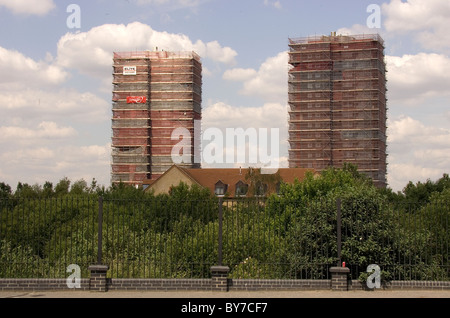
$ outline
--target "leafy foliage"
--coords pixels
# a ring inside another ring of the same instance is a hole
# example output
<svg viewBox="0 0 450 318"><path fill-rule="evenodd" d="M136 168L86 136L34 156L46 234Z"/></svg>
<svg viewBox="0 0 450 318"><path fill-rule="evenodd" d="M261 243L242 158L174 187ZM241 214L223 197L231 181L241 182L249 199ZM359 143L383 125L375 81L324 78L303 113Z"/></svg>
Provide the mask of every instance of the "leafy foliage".
<svg viewBox="0 0 450 318"><path fill-rule="evenodd" d="M404 279L449 280L448 245L450 241L448 227L450 192L450 183L447 175L435 182L408 184L402 194L375 188L369 179L358 172L355 166L345 165L343 169L328 168L319 175L307 174L303 181L280 185L279 195L273 194L269 198L227 199L222 202L223 264L230 266L230 278L327 278L330 267L341 261L346 261L354 278L365 280L368 275L365 270L369 264L377 264L381 267L383 280ZM181 183L171 189L169 194L157 195L123 184L100 188L94 178L89 186L83 179L72 182L64 177L54 186L48 181L43 186L18 183L15 193L6 183L0 183L0 277L67 277L66 268L69 264L80 264L83 275L88 275L86 268L97 260L99 197L103 199L103 261L110 265L110 277L207 277L211 266L218 263L219 200L206 189ZM337 252L337 203L339 198L342 220L342 248L340 261ZM259 181L275 185L280 181L277 176L263 180L256 172L247 179L253 190Z"/></svg>
<svg viewBox="0 0 450 318"><path fill-rule="evenodd" d="M431 224L420 218L420 212L405 218L405 209L393 209L387 202L387 196L373 186L365 177L358 174L350 165L341 170L330 168L317 177L309 173L303 182L297 182L292 185L284 184L280 196L272 196L268 203L269 212L283 221L280 233L288 239L290 246L287 250L287 259L299 277L326 277L329 266L337 265L337 231L336 224L337 200L341 199L342 229L342 261L346 261L353 275L362 280L368 278L365 270L369 264L379 264L382 268L382 276L383 280L398 279L437 279L435 278L448 279L448 274L443 273L448 263L442 255L449 243L449 236L445 235L448 224L448 210L437 213L425 213L426 218L435 218L439 215L440 222L435 222L433 226L442 225L441 229L432 228ZM423 255L429 254L430 250L439 261L430 262L423 259ZM435 242L436 248L430 249L430 239ZM445 266L441 268L435 267L437 263ZM431 275L427 270L434 271L436 275Z"/></svg>

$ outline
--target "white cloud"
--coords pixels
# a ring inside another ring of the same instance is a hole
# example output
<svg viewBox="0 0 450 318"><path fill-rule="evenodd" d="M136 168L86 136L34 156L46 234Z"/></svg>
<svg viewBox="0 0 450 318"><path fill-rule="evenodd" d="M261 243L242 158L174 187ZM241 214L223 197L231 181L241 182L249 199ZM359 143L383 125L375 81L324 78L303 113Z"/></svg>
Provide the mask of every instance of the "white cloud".
<svg viewBox="0 0 450 318"><path fill-rule="evenodd" d="M57 155L54 159L56 163L56 171L55 175L61 175L61 173L71 175L75 178L90 176L89 180L94 176L97 180L104 179L109 179L110 165L110 151L111 147L109 143L105 145L71 146L61 147L58 153L62 154L59 158Z"/></svg>
<svg viewBox="0 0 450 318"><path fill-rule="evenodd" d="M235 58L238 53L229 47L222 47L217 41L213 41L206 43L199 40L193 45L193 50L195 51L202 57L226 64L232 65L235 64Z"/></svg>
<svg viewBox="0 0 450 318"><path fill-rule="evenodd" d="M251 128L264 128L281 127L279 128L287 127L287 105L283 105L278 103L267 103L259 107L239 107L226 104L222 102L218 102L204 108L202 115L202 125L206 127L214 127L222 129L234 127Z"/></svg>
<svg viewBox="0 0 450 318"><path fill-rule="evenodd" d="M237 129L241 128L246 132L255 132L260 139L265 132L259 129L267 129L267 134L278 133L279 139L276 146L269 140L267 145L261 145L251 138L246 142L246 149L235 150L235 154L240 153L270 155L271 166L287 167L288 151L288 115L287 94L288 56L287 52L282 52L274 57L267 58L261 65L258 70L250 68L236 68L225 71L223 75L223 80L241 82L243 86L239 93L243 95L262 98L264 102L261 106L253 107L241 107L220 102L212 103L202 110L202 129L216 128L221 131L225 139L227 129ZM279 156L274 160L270 149L272 145L277 147L275 151ZM249 166L250 162L243 163L239 162L233 166ZM231 150L224 144L224 154ZM209 145L210 141L205 143Z"/></svg>
<svg viewBox="0 0 450 318"><path fill-rule="evenodd" d="M264 0L264 5L267 6L272 6L277 9L282 9L282 6L280 1L274 1Z"/></svg>
<svg viewBox="0 0 450 318"><path fill-rule="evenodd" d="M446 0L408 0L404 2L400 0L391 0L391 2L382 5L382 9L385 16L384 25L387 32L392 32L401 34L410 33L421 43L424 48L433 49L443 51L450 49L450 34L448 31L448 22L450 19L450 1Z"/></svg>
<svg viewBox="0 0 450 318"><path fill-rule="evenodd" d="M246 69L240 68L236 68L234 69L226 70L223 76L223 79L227 80L236 81L244 81L249 80L252 78L257 75L257 71L253 69L250 68Z"/></svg>
<svg viewBox="0 0 450 318"><path fill-rule="evenodd" d="M127 25L107 24L95 27L86 32L74 33L68 33L61 37L57 46L57 59L58 65L68 68L76 69L85 74L97 77L104 78L109 77L111 73L112 59L113 52L122 51L153 50L156 48L168 51L194 51L204 58L210 59L214 61L232 65L235 61L237 53L232 49L228 47L223 47L216 41L205 43L200 40L193 43L186 35L155 31L149 26L136 21Z"/></svg>
<svg viewBox="0 0 450 318"><path fill-rule="evenodd" d="M13 185L19 181L42 183L47 180L57 182L54 178L61 178L65 175L77 179L89 175L109 185L109 157L102 159L97 148L102 146L82 146L83 143L91 143L93 139L87 140L79 137L94 136L99 139L98 126L109 119L110 102L90 92L80 92L73 88L62 88L70 76L63 66L54 64L54 60L48 53L44 61L37 61L19 52L0 47L0 114L0 145L2 150L0 154L0 180Z"/></svg>
<svg viewBox="0 0 450 318"><path fill-rule="evenodd" d="M42 16L48 13L56 7L53 0L0 0L0 7L3 6L10 10L15 14L30 15L35 15Z"/></svg>
<svg viewBox="0 0 450 318"><path fill-rule="evenodd" d="M177 8L196 7L208 0L136 0L137 5L144 5L165 6L169 6L173 8Z"/></svg>
<svg viewBox="0 0 450 318"><path fill-rule="evenodd" d="M396 191L401 190L410 181L416 182L428 179L437 179L441 177L443 173L450 171L450 158L448 155L450 152L450 129L428 126L419 121L408 116L401 116L397 118L388 120L388 150L389 154L388 179L389 186Z"/></svg>
<svg viewBox="0 0 450 318"><path fill-rule="evenodd" d="M102 184L108 185L110 172L110 144L103 146L89 143L99 143L110 138L110 130L98 129L110 119L111 102L92 92L81 92L74 88L64 88L63 86L71 75L77 80L76 73L68 70L72 69L98 79L110 87L111 79L112 55L114 51L153 50L156 46L160 49L178 51L195 51L204 59L208 59L218 63L233 65L236 52L228 47L222 47L217 41L205 42L199 41L193 42L185 35L154 31L149 26L139 23L132 23L127 25L103 25L82 33L67 33L58 42L56 59L47 54L44 61L36 61L19 52L7 50L0 47L0 72L3 76L0 82L0 142L2 149L0 156L0 180L13 185L19 181L31 183L35 182L42 183L47 180L54 182L66 175L73 180L81 178L89 179L94 177ZM86 136L93 136L101 141L86 140Z"/></svg>
<svg viewBox="0 0 450 318"><path fill-rule="evenodd" d="M102 122L109 118L108 111L110 107L110 103L92 93L88 92L81 93L72 89L44 90L23 88L15 90L0 90L0 110L5 117L1 118L5 121L9 118L26 118L34 121L41 120L53 120L53 121L69 119L73 121L93 123L97 123Z"/></svg>
<svg viewBox="0 0 450 318"><path fill-rule="evenodd" d="M10 50L0 47L0 72L3 76L0 77L0 85L8 87L17 86L17 84L29 87L31 86L54 85L60 84L68 79L69 75L65 70L58 66L42 61L36 61L28 57L17 51Z"/></svg>
<svg viewBox="0 0 450 318"><path fill-rule="evenodd" d="M32 116L35 118L44 117L48 120L54 115L65 116L70 116L76 118L82 117L90 121L94 118L105 117L107 107L106 102L90 92L80 93L73 89L63 89L59 87L71 76L68 72L60 66L52 64L52 59L47 56L45 61L36 61L26 56L19 52L5 49L0 46L0 74L2 74L0 81L0 109L3 114L3 120L8 117L15 116L29 117Z"/></svg>
<svg viewBox="0 0 450 318"><path fill-rule="evenodd" d="M424 182L429 179L436 180L443 176L443 170L439 168L435 168L430 165L425 166L421 163L415 164L398 162L396 163L390 163L389 166L387 178L389 187L396 192L398 191L402 191L405 186L411 181L414 183L420 182Z"/></svg>
<svg viewBox="0 0 450 318"><path fill-rule="evenodd" d="M41 146L16 148L11 150L0 153L0 160L2 164L0 171L0 179L13 187L17 184L18 180L22 182L43 184L46 181L56 183L66 175L72 182L82 178L89 182L94 177L100 185L110 185L110 144L105 145L77 146L63 146L53 147Z"/></svg>
<svg viewBox="0 0 450 318"><path fill-rule="evenodd" d="M401 100L408 102L417 103L423 102L427 98L437 96L449 96L450 78L450 58L444 55L432 53L420 53L416 55L404 55L400 57L392 56L386 56L387 66L388 71L387 76L388 80L389 98L396 101Z"/></svg>
<svg viewBox="0 0 450 318"><path fill-rule="evenodd" d="M277 56L268 58L260 66L259 70L247 69L232 69L225 72L223 78L228 80L241 81L243 82L243 87L240 93L247 96L256 96L262 98L267 102L272 102L287 101L288 65L288 56L287 52L280 52Z"/></svg>
<svg viewBox="0 0 450 318"><path fill-rule="evenodd" d="M366 25L356 24L351 27L348 28L346 27L338 29L336 32L337 35L349 35L368 34L380 34L383 38L382 34L382 30L377 28L370 28Z"/></svg>
<svg viewBox="0 0 450 318"><path fill-rule="evenodd" d="M169 3L170 3L171 0L136 0L136 3L139 5L163 5Z"/></svg>
<svg viewBox="0 0 450 318"><path fill-rule="evenodd" d="M277 103L267 103L259 107L238 107L219 102L206 107L203 111L202 116L202 130L204 131L213 128L218 129L222 133L224 138L226 138L226 128L236 129L241 128L245 131L248 129L257 133L257 138L263 137L259 133L261 128L267 129L269 139L266 146L263 143L260 151L259 139L256 144L251 140L247 140L246 149L234 149L235 154L244 152L247 156L252 155L263 153L271 156L272 168L276 161L280 167L287 167L287 151L288 147L287 138L288 133L287 122L287 106ZM272 129L278 129L279 140L276 146L279 154L279 158L273 158L269 145L275 146L271 140L272 133L277 133ZM238 162L230 166L249 166L250 162ZM227 151L225 139L223 143L225 155ZM205 141L203 146L211 144L211 141ZM202 165L209 168L211 165Z"/></svg>
<svg viewBox="0 0 450 318"><path fill-rule="evenodd" d="M408 0L404 2L400 0L391 0L391 2L383 4L382 8L384 13L387 17L385 24L387 31L415 31L430 28L437 28L450 17L450 3L446 0Z"/></svg>
<svg viewBox="0 0 450 318"><path fill-rule="evenodd" d="M6 142L13 139L16 145L18 141L25 142L28 144L33 144L37 141L41 139L62 139L74 136L78 133L71 127L60 127L57 123L53 122L44 121L39 123L36 129L24 128L25 127L10 126L0 127L0 142Z"/></svg>

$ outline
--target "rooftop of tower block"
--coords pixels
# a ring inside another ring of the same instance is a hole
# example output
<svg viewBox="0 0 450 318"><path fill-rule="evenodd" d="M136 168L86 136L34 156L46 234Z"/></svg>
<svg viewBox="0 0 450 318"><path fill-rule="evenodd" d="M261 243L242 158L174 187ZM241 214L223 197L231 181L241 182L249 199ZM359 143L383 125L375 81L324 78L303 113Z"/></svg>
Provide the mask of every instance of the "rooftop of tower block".
<svg viewBox="0 0 450 318"><path fill-rule="evenodd" d="M344 42L365 41L379 41L382 45L384 41L379 34L369 34L347 35L340 35L342 34L337 35L336 32L331 32L331 35L318 35L303 37L293 38L289 38L289 45L306 44L328 42L341 42L346 43Z"/></svg>
<svg viewBox="0 0 450 318"><path fill-rule="evenodd" d="M118 52L114 52L114 59L139 59L143 58L154 59L180 59L178 58L194 59L200 61L201 59L199 55L193 51L183 51L177 52L165 51L161 51L155 50L157 51L138 51Z"/></svg>

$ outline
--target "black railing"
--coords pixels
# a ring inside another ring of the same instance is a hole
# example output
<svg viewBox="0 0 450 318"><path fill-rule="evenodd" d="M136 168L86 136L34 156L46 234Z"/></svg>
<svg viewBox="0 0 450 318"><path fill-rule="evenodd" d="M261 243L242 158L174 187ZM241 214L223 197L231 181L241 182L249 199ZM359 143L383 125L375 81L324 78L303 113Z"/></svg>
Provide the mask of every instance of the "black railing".
<svg viewBox="0 0 450 318"><path fill-rule="evenodd" d="M81 198L68 197L57 199L42 199L38 200L24 199L0 200L0 278L46 278L67 277L66 267L73 263L80 266L83 275L88 275L88 266L96 261L97 249L97 241L96 229L98 210L98 198Z"/></svg>
<svg viewBox="0 0 450 318"><path fill-rule="evenodd" d="M93 196L80 198L73 197L36 200L17 199L0 201L0 278L66 278L69 264L79 264L84 278L88 276L88 266L95 263L109 265L108 276L120 278L205 278L210 276L210 267L216 265L230 266L230 278L313 279L329 279L329 268L344 263L351 269L352 278L363 277L369 264L378 264L387 280L449 280L449 204L435 203L421 206L340 200L305 204L300 202L269 200L262 198L231 199L215 198L200 201L163 199L134 200L106 199Z"/></svg>

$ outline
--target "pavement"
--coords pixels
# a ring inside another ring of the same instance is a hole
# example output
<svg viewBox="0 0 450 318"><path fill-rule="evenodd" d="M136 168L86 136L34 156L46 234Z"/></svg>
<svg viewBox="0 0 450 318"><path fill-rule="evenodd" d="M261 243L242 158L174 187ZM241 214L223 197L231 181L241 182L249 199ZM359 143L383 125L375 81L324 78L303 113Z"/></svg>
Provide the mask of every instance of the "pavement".
<svg viewBox="0 0 450 318"><path fill-rule="evenodd" d="M298 299L303 298L330 298L334 299L339 298L415 298L437 298L441 299L450 298L450 290L384 290L362 291L343 291L345 292L326 290L302 291L231 291L225 292L203 291L116 291L100 292L88 291L69 290L65 291L0 291L0 298L31 298L35 299L44 298L71 298L75 299L98 298L115 298L138 299L206 299L216 298L231 299L290 299L294 298Z"/></svg>

